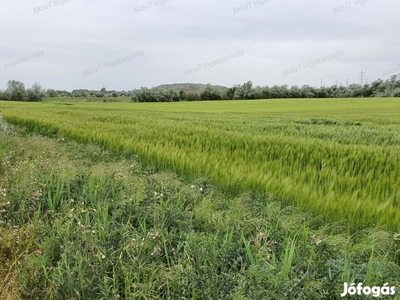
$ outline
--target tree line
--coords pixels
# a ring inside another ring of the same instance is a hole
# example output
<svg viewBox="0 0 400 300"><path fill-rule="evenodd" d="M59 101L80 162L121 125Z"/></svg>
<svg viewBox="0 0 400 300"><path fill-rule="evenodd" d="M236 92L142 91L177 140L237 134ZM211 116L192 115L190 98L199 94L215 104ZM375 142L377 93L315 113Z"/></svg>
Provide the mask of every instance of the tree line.
<svg viewBox="0 0 400 300"><path fill-rule="evenodd" d="M224 91L213 87L209 85L201 91L195 91L187 92L180 90L152 88L153 89L146 88L136 89L131 92L131 99L135 102L165 102L188 101L213 100L234 100L257 99L299 98L345 98L368 97L400 97L400 81L395 74L390 79L385 81L379 79L369 84L362 85L358 84L351 84L347 87L334 85L329 87L313 87L305 84L301 87L295 86L288 87L288 85L260 86L253 87L253 82L249 81L241 85L236 85Z"/></svg>
<svg viewBox="0 0 400 300"><path fill-rule="evenodd" d="M379 79L365 85L357 84L351 84L347 87L334 85L329 87L313 87L308 85L287 87L289 85L258 86L254 87L252 82L249 81L241 85L234 85L230 88L226 89L215 88L209 84L203 90L197 91L185 91L177 89L147 88L144 87L130 91L107 91L104 87L100 91L83 89L70 92L64 90L44 89L37 83L33 84L28 90L22 82L15 80L8 80L6 90L0 90L0 100L25 101L40 101L46 97L99 97L97 98L128 96L134 102L167 102L190 101L213 100L266 99L291 98L344 98L367 97L400 97L400 79L397 75L393 75L390 79L386 80Z"/></svg>
<svg viewBox="0 0 400 300"><path fill-rule="evenodd" d="M131 96L131 92L123 91L108 91L103 87L100 91L83 89L78 90L74 90L71 92L63 90L43 89L39 83L35 83L30 89L26 89L24 83L20 81L14 80L10 80L7 82L7 86L6 90L0 90L0 100L21 101L40 101L44 98L55 98L74 97L78 98L91 97L96 97L100 98L107 97Z"/></svg>
<svg viewBox="0 0 400 300"><path fill-rule="evenodd" d="M9 80L7 83L7 89L3 91L0 89L0 100L23 101L41 101L44 96L45 98L45 92L42 88L39 83L33 84L31 88L25 90L25 86L22 82L15 80Z"/></svg>

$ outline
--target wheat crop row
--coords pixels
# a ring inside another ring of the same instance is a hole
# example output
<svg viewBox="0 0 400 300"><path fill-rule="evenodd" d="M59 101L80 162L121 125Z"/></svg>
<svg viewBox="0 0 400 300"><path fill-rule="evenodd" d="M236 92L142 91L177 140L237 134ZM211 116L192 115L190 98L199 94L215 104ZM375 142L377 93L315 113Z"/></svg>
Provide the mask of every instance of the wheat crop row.
<svg viewBox="0 0 400 300"><path fill-rule="evenodd" d="M148 104L130 103L77 103L66 105L62 103L39 103L33 104L1 103L0 110L6 121L24 126L36 132L72 139L79 142L98 144L111 151L138 154L144 163L155 165L162 169L171 169L189 178L207 177L229 193L239 193L251 190L262 193L271 193L288 203L334 221L345 222L355 229L379 226L396 231L400 229L400 101L396 99L334 99L330 100L296 100L252 101Z"/></svg>

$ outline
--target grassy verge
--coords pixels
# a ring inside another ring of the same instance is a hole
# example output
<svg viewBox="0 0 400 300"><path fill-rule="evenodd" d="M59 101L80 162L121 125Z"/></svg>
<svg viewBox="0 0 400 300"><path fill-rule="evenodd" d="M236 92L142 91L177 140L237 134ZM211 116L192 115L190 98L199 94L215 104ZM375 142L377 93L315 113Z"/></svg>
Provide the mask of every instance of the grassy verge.
<svg viewBox="0 0 400 300"><path fill-rule="evenodd" d="M380 229L369 229L349 234L346 224L334 223L322 225L316 216L298 212L294 207L283 206L274 196L248 193L229 198L204 178L186 182L173 173L156 172L154 168L142 166L136 156L121 156L92 145L83 145L64 138L52 139L13 130L2 123L0 135L0 299L331 299L339 299L345 282L362 282L366 285L381 285L400 286L400 269L396 261L398 236Z"/></svg>

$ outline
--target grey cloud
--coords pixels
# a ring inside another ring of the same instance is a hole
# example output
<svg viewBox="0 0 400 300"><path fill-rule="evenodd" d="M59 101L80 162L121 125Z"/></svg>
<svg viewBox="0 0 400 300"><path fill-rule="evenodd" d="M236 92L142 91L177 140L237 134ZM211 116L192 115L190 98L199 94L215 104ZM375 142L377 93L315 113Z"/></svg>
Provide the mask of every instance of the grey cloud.
<svg viewBox="0 0 400 300"><path fill-rule="evenodd" d="M344 1L339 0L329 1L305 0L296 2L287 0L272 0L256 5L258 0L246 1L195 1L171 0L157 6L155 0L86 1L70 0L61 5L52 0L51 7L39 11L34 9L50 2L21 0L13 2L3 2L0 17L2 36L0 64L4 64L38 51L44 51L45 55L11 69L0 68L0 88L5 88L6 81L10 79L23 80L28 86L37 81L47 88L61 88L69 90L76 88L98 89L104 86L109 89L129 89L166 83L189 81L220 84L229 86L249 80L260 85L287 84L303 84L318 85L322 77L328 86L336 80L358 82L358 74L362 68L370 80L382 77L383 71L399 65L398 56L400 45L395 31L400 25L397 0L370 0L361 5L360 0ZM206 63L238 51L243 51L244 55L239 58L184 78L182 71L197 65ZM283 70L318 59L337 51L343 51L344 55L326 63L320 64L299 74L283 77ZM112 68L82 78L82 72L99 64L103 64L131 54L136 51L144 51L143 57L119 64ZM151 7L136 13L135 8L150 3ZM234 8L248 6L240 11Z"/></svg>

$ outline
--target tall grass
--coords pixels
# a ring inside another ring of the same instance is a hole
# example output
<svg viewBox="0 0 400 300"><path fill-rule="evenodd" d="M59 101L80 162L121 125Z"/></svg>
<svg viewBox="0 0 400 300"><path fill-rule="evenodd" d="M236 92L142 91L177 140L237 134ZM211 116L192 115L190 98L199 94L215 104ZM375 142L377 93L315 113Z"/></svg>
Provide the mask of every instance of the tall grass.
<svg viewBox="0 0 400 300"><path fill-rule="evenodd" d="M77 103L70 105L45 103L35 104L2 103L1 110L7 122L22 125L33 131L100 145L105 149L121 153L134 153L140 156L143 162L165 169L170 169L189 178L205 177L210 178L227 192L234 194L251 190L263 193L272 193L291 204L304 210L308 210L336 221L346 221L351 227L359 229L378 226L395 231L400 229L400 212L399 207L400 183L400 101L396 99L358 99L304 100L210 102L198 103L144 104L105 104Z"/></svg>
<svg viewBox="0 0 400 300"><path fill-rule="evenodd" d="M186 182L173 173L155 172L154 168L141 166L136 157L115 155L96 146L79 144L72 141L17 134L11 136L0 133L0 180L0 299L236 299L340 299L344 279L382 285L387 282L392 286L399 286L399 268L396 264L396 235L379 229L359 231L351 237L346 227L331 222L317 228L315 220L293 208L285 206L274 196L249 193L229 197L203 178Z"/></svg>

